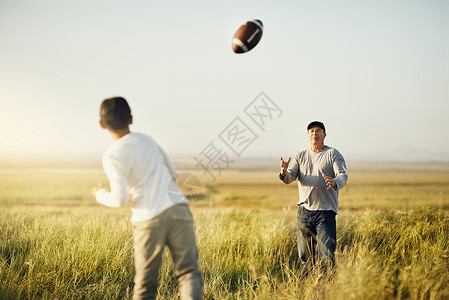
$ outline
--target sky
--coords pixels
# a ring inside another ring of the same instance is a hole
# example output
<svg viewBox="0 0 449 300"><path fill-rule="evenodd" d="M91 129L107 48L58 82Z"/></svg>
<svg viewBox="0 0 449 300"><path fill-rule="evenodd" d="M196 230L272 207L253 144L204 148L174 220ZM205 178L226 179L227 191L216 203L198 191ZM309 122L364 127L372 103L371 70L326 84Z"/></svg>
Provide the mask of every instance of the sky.
<svg viewBox="0 0 449 300"><path fill-rule="evenodd" d="M0 157L48 157L81 155L99 157L113 139L98 124L100 103L107 97L124 96L130 104L134 120L131 130L151 135L171 157L197 158L213 150L234 159L255 157L279 160L280 156L294 156L298 151L309 147L306 132L308 122L319 120L325 123L327 131L326 144L336 148L349 160L449 161L449 17L449 2L444 0L316 1L186 1L0 0ZM231 44L233 35L239 26L250 19L259 19L265 24L262 39L252 51L244 54L233 54Z"/></svg>

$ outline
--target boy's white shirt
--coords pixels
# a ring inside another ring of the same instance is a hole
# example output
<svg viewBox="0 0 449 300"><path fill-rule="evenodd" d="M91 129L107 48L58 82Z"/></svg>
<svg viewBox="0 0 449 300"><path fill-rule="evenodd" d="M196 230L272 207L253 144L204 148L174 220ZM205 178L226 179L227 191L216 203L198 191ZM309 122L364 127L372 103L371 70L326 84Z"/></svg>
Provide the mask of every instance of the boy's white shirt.
<svg viewBox="0 0 449 300"><path fill-rule="evenodd" d="M178 189L176 183L177 172L175 167L164 152L151 137L143 134L131 132L112 143L103 155L103 168L110 182L111 190L109 193L106 189L99 189L96 193L96 199L100 204L111 207L120 207L126 205L131 201L132 217L133 223L150 219L155 217L170 207L182 203L187 203L187 200Z"/></svg>

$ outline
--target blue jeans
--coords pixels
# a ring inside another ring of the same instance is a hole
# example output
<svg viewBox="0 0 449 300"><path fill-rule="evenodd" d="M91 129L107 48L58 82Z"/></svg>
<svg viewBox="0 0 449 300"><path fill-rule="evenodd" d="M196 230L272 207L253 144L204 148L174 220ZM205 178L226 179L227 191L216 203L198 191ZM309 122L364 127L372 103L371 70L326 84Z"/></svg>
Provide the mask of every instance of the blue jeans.
<svg viewBox="0 0 449 300"><path fill-rule="evenodd" d="M297 235L298 251L302 266L302 274L306 276L308 275L312 268L317 262L317 247L318 251L319 266L323 272L333 269L335 262L336 236L336 216L335 212L331 211L317 210L319 211L310 211L300 206L298 207L297 220Z"/></svg>

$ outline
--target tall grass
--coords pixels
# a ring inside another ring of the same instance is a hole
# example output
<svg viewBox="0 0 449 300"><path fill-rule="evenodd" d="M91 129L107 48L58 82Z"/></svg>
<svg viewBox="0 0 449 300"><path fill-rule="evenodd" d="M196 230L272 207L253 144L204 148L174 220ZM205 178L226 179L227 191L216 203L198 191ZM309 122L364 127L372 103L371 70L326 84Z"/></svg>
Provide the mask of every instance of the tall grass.
<svg viewBox="0 0 449 300"><path fill-rule="evenodd" d="M133 271L132 246L130 227L126 219L122 217L112 216L104 212L100 214L98 210L84 209L37 208L14 208L1 212L0 235L1 244L0 249L0 299L42 299L65 298L79 299L84 298L122 298L129 293L129 287L132 282Z"/></svg>
<svg viewBox="0 0 449 300"><path fill-rule="evenodd" d="M441 216L430 210L406 213L388 212L372 212L360 214L345 213L340 216L338 270L335 288L330 292L329 297L343 293L353 298L422 299L441 299L449 296L449 218Z"/></svg>
<svg viewBox="0 0 449 300"><path fill-rule="evenodd" d="M223 210L193 209L200 254L200 265L205 280L204 299L441 299L449 297L449 217L428 210L404 213L371 211L361 212L341 212L337 217L338 236L336 274L333 280L326 279L317 271L307 278L300 278L296 245L295 217L293 213L288 214L268 211L231 209ZM132 235L128 211L106 209L98 207L76 208L34 207L12 207L0 211L0 299L131 299L134 271L132 251ZM177 289L171 259L166 251L165 261L161 269L159 293L161 299L177 299Z"/></svg>

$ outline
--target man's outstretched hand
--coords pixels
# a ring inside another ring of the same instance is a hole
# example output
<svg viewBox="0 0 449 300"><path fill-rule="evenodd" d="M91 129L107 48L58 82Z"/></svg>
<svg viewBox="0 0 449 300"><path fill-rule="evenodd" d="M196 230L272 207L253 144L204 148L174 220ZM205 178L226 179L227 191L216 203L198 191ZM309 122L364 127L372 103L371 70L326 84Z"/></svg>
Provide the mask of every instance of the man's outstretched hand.
<svg viewBox="0 0 449 300"><path fill-rule="evenodd" d="M281 156L280 161L281 175L284 176L285 176L288 166L291 160L291 157L289 157L287 162L284 161L282 157Z"/></svg>
<svg viewBox="0 0 449 300"><path fill-rule="evenodd" d="M327 187L328 190L332 188L336 189L337 186L334 179L323 174L323 176L325 179L325 180Z"/></svg>

